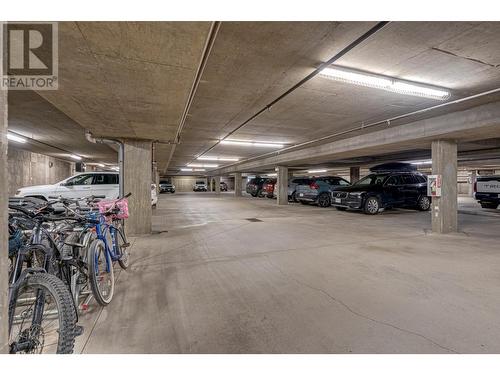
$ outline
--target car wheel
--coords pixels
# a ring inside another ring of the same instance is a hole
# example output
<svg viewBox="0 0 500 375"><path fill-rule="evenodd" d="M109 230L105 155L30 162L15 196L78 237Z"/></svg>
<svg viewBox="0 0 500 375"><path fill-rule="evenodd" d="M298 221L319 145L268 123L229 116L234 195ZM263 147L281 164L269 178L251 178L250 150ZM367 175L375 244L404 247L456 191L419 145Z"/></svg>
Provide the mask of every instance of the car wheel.
<svg viewBox="0 0 500 375"><path fill-rule="evenodd" d="M328 193L322 193L318 198L318 206L324 208L328 207L331 205L331 201L330 197Z"/></svg>
<svg viewBox="0 0 500 375"><path fill-rule="evenodd" d="M347 209L347 207L336 207L337 210L342 211L346 211Z"/></svg>
<svg viewBox="0 0 500 375"><path fill-rule="evenodd" d="M486 202L482 202L480 203L482 208L492 209L496 209L498 206L498 204L496 203Z"/></svg>
<svg viewBox="0 0 500 375"><path fill-rule="evenodd" d="M417 204L418 209L421 211L427 211L429 210L431 206L431 202L429 197L427 196L421 196L418 201Z"/></svg>
<svg viewBox="0 0 500 375"><path fill-rule="evenodd" d="M374 215L378 213L380 209L380 203L378 198L374 197L369 197L365 202L364 207L364 211L365 213L370 215Z"/></svg>

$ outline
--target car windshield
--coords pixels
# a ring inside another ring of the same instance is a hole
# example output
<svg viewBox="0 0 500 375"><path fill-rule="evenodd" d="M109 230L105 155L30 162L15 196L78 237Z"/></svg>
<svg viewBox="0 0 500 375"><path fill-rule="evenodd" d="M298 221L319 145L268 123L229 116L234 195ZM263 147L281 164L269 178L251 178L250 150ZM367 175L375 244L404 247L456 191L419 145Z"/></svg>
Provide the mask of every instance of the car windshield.
<svg viewBox="0 0 500 375"><path fill-rule="evenodd" d="M371 174L367 176L356 182L354 185L358 186L361 185L382 185L387 177L389 175L385 174Z"/></svg>
<svg viewBox="0 0 500 375"><path fill-rule="evenodd" d="M66 181L66 185L88 185L92 184L92 181L94 176L91 174L81 174L83 175L78 175Z"/></svg>

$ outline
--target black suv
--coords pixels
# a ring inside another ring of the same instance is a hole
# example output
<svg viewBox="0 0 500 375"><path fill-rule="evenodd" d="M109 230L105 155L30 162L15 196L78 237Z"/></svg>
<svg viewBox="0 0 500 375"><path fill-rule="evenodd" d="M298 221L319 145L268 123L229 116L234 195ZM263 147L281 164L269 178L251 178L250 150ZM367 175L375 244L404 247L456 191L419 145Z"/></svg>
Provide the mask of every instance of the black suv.
<svg viewBox="0 0 500 375"><path fill-rule="evenodd" d="M338 210L355 209L361 209L367 214L375 215L382 209L400 207L411 207L422 211L426 211L430 209L431 201L427 194L427 179L425 175L415 171L381 171L370 174L352 185L347 187L341 187L332 192L332 203Z"/></svg>
<svg viewBox="0 0 500 375"><path fill-rule="evenodd" d="M247 183L246 188L246 192L254 197L260 196L264 183L265 183L270 179L268 178L260 177L257 177L253 178Z"/></svg>

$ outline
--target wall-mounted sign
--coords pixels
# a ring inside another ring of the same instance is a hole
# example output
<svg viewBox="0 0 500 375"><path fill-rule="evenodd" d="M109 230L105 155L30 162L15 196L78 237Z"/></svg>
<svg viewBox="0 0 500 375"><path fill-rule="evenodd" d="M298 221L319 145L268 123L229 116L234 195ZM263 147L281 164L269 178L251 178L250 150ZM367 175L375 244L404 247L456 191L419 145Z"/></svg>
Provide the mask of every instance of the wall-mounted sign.
<svg viewBox="0 0 500 375"><path fill-rule="evenodd" d="M427 178L427 195L433 197L440 197L441 195L442 180L442 176L440 175L428 175Z"/></svg>

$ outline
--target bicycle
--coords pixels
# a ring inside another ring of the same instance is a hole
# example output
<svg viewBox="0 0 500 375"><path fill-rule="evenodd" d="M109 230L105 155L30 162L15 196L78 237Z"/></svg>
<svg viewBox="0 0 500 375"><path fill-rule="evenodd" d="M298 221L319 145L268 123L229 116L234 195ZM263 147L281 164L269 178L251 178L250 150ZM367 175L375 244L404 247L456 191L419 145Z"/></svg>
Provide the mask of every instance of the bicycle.
<svg viewBox="0 0 500 375"><path fill-rule="evenodd" d="M45 203L41 207L33 204L30 210L20 205L9 205L9 209L23 213L23 222L28 229L29 237L25 242L34 249L33 260L44 258L47 251L42 251L42 255L37 253L37 249L50 249L50 258L44 260L44 267L47 272L55 275L64 282L72 297L72 302L76 315L78 311L80 296L88 296L83 305L87 304L91 296L91 292L88 288L88 265L87 252L85 248L93 236L85 231L85 227L80 228L75 225L79 225L99 222L82 216L50 216L46 213L53 211L52 206L62 200ZM83 238L83 242L79 241ZM78 325L78 329L82 330Z"/></svg>
<svg viewBox="0 0 500 375"><path fill-rule="evenodd" d="M89 279L91 288L97 302L103 306L107 305L111 302L114 292L114 276L113 263L117 261L122 269L127 269L129 264L129 255L127 249L130 245L127 241L123 227L122 220L128 217L128 208L126 198L131 197L131 192L122 198L111 201L102 201L98 202L99 212L90 212L86 215L95 220L99 220L98 224L93 225L97 239L91 243L89 250Z"/></svg>
<svg viewBox="0 0 500 375"><path fill-rule="evenodd" d="M65 284L54 275L47 273L52 254L49 249L41 245L24 246L22 239L22 230L16 226L15 219L9 226L9 257L11 264L9 276L8 339L10 353L46 353L53 352L61 354L69 354L73 352L74 344L77 331L76 324L77 319L71 296ZM39 255L43 255L43 268L36 265Z"/></svg>

